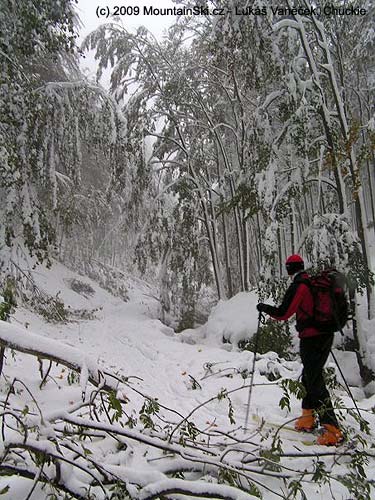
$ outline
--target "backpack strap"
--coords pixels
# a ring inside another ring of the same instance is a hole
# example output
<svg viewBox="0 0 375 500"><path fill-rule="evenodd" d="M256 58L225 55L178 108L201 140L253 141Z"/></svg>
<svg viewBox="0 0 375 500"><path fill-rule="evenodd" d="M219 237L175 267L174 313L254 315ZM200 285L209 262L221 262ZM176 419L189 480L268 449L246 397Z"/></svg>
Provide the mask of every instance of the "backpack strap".
<svg viewBox="0 0 375 500"><path fill-rule="evenodd" d="M304 284L309 288L313 301L313 313L312 315L310 314L301 307L300 306L300 310L307 316L304 320L299 322L299 328L297 328L297 331L300 331L306 328L315 326L314 325L315 309L315 303L313 291L313 288L310 277L297 276L296 279L295 283L298 284Z"/></svg>

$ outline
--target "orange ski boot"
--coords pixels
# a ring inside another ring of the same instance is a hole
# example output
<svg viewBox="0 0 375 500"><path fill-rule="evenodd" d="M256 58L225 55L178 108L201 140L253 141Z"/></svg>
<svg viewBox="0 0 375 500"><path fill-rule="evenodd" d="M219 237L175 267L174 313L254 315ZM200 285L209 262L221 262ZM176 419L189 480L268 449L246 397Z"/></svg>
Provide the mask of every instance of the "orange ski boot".
<svg viewBox="0 0 375 500"><path fill-rule="evenodd" d="M315 418L314 414L314 410L310 409L302 409L302 416L301 416L296 420L295 424L295 428L297 431L301 431L312 432L316 426Z"/></svg>
<svg viewBox="0 0 375 500"><path fill-rule="evenodd" d="M323 424L323 429L324 427L323 433L319 436L317 440L317 444L321 445L330 446L335 446L342 442L343 438L343 434L339 428L331 424Z"/></svg>

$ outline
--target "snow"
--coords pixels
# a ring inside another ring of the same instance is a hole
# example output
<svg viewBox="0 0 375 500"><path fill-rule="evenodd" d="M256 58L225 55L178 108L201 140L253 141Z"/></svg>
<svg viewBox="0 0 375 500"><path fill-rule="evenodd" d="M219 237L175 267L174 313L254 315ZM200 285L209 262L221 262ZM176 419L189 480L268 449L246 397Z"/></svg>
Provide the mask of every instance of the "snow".
<svg viewBox="0 0 375 500"><path fill-rule="evenodd" d="M236 347L240 341L251 339L256 332L258 327L258 314L256 308L258 302L258 295L254 292L241 292L230 299L226 301L220 301L213 309L206 324L202 328L202 332L205 339L205 343L212 345L221 346L224 339Z"/></svg>
<svg viewBox="0 0 375 500"><path fill-rule="evenodd" d="M344 376L347 382L350 386L361 387L361 380L359 372L356 354L357 353L335 349L333 352L336 359L340 367L342 367ZM342 384L345 383L340 373L337 374L338 381ZM334 365L334 360L330 357L328 361L331 367Z"/></svg>
<svg viewBox="0 0 375 500"><path fill-rule="evenodd" d="M253 352L239 350L237 342L250 338L257 331L258 321L256 309L258 298L255 292L241 293L229 300L219 302L203 327L177 334L157 320L158 305L148 285L130 278L128 284L130 300L126 302L112 296L88 278L77 275L56 262L50 271L39 266L33 273L39 287L53 296L58 294L70 308L96 308L95 319L52 324L24 308L18 308L11 324L0 322L0 337L28 349L35 348L46 354L64 359L82 371L81 380L71 381L71 371L62 365L53 366L46 384L41 390L37 361L33 356L17 352L14 358L8 349L4 372L7 377L0 380L0 391L5 399L11 381L16 376L30 389L30 395L18 381L12 401L21 409L28 407L24 422L41 427L37 442L34 433L30 438L38 449L48 449L72 461L74 452L65 448L57 449L51 440L67 425L91 426L99 435L103 432L117 432L125 448L119 450L115 439L85 440L83 444L91 460L105 468L107 474L121 478L134 499L148 498L167 488L173 499L190 498L203 491L212 497L242 500L256 497L231 486L217 483L209 473L218 466L239 467L238 450L251 454L260 447L270 448L277 426L300 415L300 402L291 396L291 412L280 408L278 403L284 392L274 379L280 377L297 380L301 372L300 361L282 361L274 352L256 356L256 360L248 430L245 435L243 430L246 414ZM95 392L87 377L97 377L98 370L115 375L118 380L106 374L106 382L112 383L118 398L126 401L126 413L139 421L133 429L125 425L124 415L118 422L94 421L84 408ZM200 449L205 444L201 436L193 447L178 444L178 437L183 435L183 423L186 416L199 428L211 433L213 455L208 455ZM262 467L257 462L249 464L256 486L262 489L264 500L275 500L280 487L276 471L272 477L261 475ZM280 431L284 452L321 453L322 449L313 444L314 436L307 445L296 432L286 430ZM2 496L6 500L26 498L31 486L26 480L14 476L0 478L0 491L9 484L10 490ZM162 420L151 414L157 424L154 429L143 429L139 419L145 396L159 403ZM74 470L67 462L62 471L71 490L81 492L87 477L87 472ZM360 383L353 356L335 351L352 387ZM328 485L305 483L305 490L309 500L317 500L330 495ZM79 280L90 285L95 293L85 296L70 289L71 279ZM287 467L311 470L313 458L295 458L286 463ZM373 398L366 399L359 388L355 393L361 409L371 409L375 403ZM170 422L176 439L170 442L164 439L164 422ZM49 491L38 486L31 496L31 500L44 500ZM195 471L187 474L183 481L166 474L183 469ZM346 490L336 482L331 485L337 498L345 498ZM335 394L342 399L344 406L353 406L345 390L337 390ZM20 434L6 430L6 442L20 442ZM98 486L94 491L98 499L105 497ZM231 406L233 410L233 423L227 418ZM346 417L347 422L355 427L354 417ZM371 425L375 425L375 418L366 413ZM86 400L82 400L82 389L86 389ZM267 425L259 432L263 418ZM223 439L220 432L232 437ZM217 451L213 443L221 443ZM127 383L118 381L127 376ZM334 467L327 457L327 466ZM97 469L90 469L91 473L97 474ZM82 451L78 442L73 445ZM222 338L230 342L223 345ZM169 453L161 451L167 446Z"/></svg>

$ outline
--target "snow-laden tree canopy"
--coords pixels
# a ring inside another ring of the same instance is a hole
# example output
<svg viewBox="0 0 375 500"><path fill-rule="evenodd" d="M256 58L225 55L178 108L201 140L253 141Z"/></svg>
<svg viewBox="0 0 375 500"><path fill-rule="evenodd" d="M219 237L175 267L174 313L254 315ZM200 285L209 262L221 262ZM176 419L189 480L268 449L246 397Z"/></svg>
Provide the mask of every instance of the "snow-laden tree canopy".
<svg viewBox="0 0 375 500"><path fill-rule="evenodd" d="M98 86L85 81L79 73L75 43L77 23L72 2L63 0L58 2L28 0L21 3L14 1L7 2L2 6L0 14L0 117L0 212L1 216L0 237L1 259L6 268L14 245L23 244L41 260L47 257L55 240L61 219L67 219L67 196L74 193L77 197L82 186L82 167L88 167L87 150L92 157L100 152L107 158L105 181L109 190L124 184L125 153L121 142L126 132L126 124L113 100Z"/></svg>

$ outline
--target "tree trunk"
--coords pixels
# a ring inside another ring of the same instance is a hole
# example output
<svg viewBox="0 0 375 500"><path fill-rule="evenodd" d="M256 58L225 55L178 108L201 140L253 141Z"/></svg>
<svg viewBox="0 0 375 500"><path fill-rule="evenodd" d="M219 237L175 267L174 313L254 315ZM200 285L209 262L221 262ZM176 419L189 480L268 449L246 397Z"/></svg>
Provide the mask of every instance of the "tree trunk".
<svg viewBox="0 0 375 500"><path fill-rule="evenodd" d="M241 284L241 290L244 291L245 289L245 281L244 260L243 249L242 226L240 218L239 208L236 204L233 209L234 213L236 233L238 250L239 268ZM234 182L232 178L228 181L230 182L230 186L232 198L234 198L235 194L235 189Z"/></svg>
<svg viewBox="0 0 375 500"><path fill-rule="evenodd" d="M245 218L245 214L243 212L242 216L243 234L243 244L244 266L244 291L250 291L250 264L249 245L249 241L248 224Z"/></svg>
<svg viewBox="0 0 375 500"><path fill-rule="evenodd" d="M356 305L355 291L351 289L350 294L350 307L352 315L353 339L353 348L356 355L360 373L360 375L364 385L366 385L375 379L375 375L371 369L367 366L365 358L363 351L361 347L362 343L360 339L358 328Z"/></svg>
<svg viewBox="0 0 375 500"><path fill-rule="evenodd" d="M228 233L227 222L225 213L223 213L222 216L223 238L224 240L224 255L226 272L227 282L228 297L231 298L234 294L233 290L232 279L231 266L231 262L229 250Z"/></svg>
<svg viewBox="0 0 375 500"><path fill-rule="evenodd" d="M1 377L3 369L5 353L5 349L4 347L0 347L0 377Z"/></svg>

